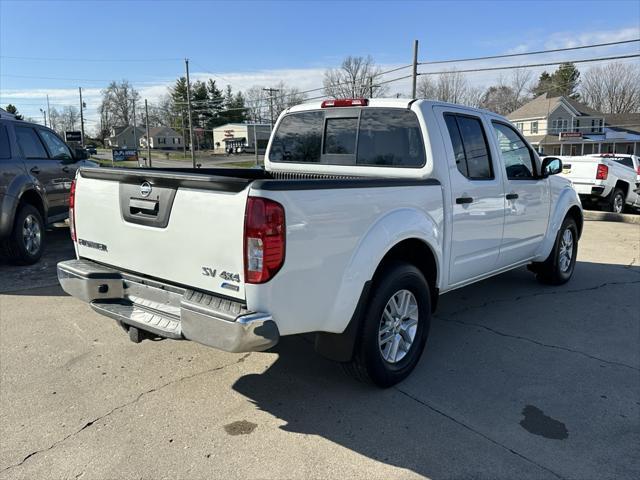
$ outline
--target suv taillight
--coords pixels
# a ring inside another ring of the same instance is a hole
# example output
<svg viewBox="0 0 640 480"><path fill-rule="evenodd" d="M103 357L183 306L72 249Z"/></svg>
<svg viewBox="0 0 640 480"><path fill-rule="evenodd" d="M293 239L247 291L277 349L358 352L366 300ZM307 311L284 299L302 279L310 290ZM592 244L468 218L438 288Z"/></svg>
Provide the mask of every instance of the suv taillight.
<svg viewBox="0 0 640 480"><path fill-rule="evenodd" d="M69 201L69 218L70 232L72 241L76 242L75 221L75 196L76 180L74 179L71 183Z"/></svg>
<svg viewBox="0 0 640 480"><path fill-rule="evenodd" d="M606 180L608 176L608 166L603 164L598 164L597 168L596 179L599 180Z"/></svg>
<svg viewBox="0 0 640 480"><path fill-rule="evenodd" d="M282 205L272 200L259 197L249 197L245 216L244 237L245 282L255 284L267 282L276 274L283 265L285 254L285 213Z"/></svg>

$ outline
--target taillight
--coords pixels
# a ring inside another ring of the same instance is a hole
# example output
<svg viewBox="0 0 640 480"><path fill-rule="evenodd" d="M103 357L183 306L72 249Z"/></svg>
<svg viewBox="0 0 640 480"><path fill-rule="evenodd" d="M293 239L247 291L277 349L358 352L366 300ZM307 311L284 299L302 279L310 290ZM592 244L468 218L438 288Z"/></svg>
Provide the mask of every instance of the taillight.
<svg viewBox="0 0 640 480"><path fill-rule="evenodd" d="M336 107L366 106L367 106L370 100L363 98L358 99L342 99L326 100L321 103L321 108Z"/></svg>
<svg viewBox="0 0 640 480"><path fill-rule="evenodd" d="M636 169L637 175L639 175L640 177L640 164Z"/></svg>
<svg viewBox="0 0 640 480"><path fill-rule="evenodd" d="M597 168L596 179L599 180L606 180L608 176L608 166L603 164L598 164Z"/></svg>
<svg viewBox="0 0 640 480"><path fill-rule="evenodd" d="M72 241L76 242L75 221L75 196L76 182L74 179L71 183L69 201L69 218L70 232Z"/></svg>
<svg viewBox="0 0 640 480"><path fill-rule="evenodd" d="M245 282L257 284L266 282L274 276L283 265L285 254L285 214L283 205L269 199L258 197L249 197L245 216L244 235Z"/></svg>

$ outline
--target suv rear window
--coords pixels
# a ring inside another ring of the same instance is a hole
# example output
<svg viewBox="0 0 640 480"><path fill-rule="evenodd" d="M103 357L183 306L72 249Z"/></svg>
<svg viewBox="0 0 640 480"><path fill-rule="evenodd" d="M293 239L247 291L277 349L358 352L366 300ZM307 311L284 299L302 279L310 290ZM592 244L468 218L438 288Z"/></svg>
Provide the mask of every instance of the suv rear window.
<svg viewBox="0 0 640 480"><path fill-rule="evenodd" d="M425 164L425 154L421 131L416 115L409 110L382 108L345 109L344 117L336 116L336 110L329 110L330 114L325 119L325 111L313 111L290 114L284 117L275 133L269 156L271 162L318 163L340 165L407 167L419 168Z"/></svg>
<svg viewBox="0 0 640 480"><path fill-rule="evenodd" d="M0 125L0 159L11 159L11 153L8 136L6 128L4 125Z"/></svg>

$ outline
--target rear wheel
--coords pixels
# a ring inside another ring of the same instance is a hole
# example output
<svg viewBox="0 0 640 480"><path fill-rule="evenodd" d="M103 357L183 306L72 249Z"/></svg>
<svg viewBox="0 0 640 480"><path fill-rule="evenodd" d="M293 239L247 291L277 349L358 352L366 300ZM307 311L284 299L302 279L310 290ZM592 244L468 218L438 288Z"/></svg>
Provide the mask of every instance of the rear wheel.
<svg viewBox="0 0 640 480"><path fill-rule="evenodd" d="M616 213L622 213L624 209L625 205L625 194L623 190L619 188L615 188L611 195L609 203L609 211Z"/></svg>
<svg viewBox="0 0 640 480"><path fill-rule="evenodd" d="M574 271L578 250L578 235L577 226L575 220L570 217L566 217L558 233L553 249L548 258L544 262L533 265L533 269L537 274L537 279L542 283L553 285L560 285L568 282Z"/></svg>
<svg viewBox="0 0 640 480"><path fill-rule="evenodd" d="M395 262L386 266L377 277L371 295L369 305L364 315L361 331L355 347L354 356L350 362L343 364L347 372L358 380L371 383L384 388L392 386L407 377L416 366L424 349L430 325L431 305L428 284L421 272L413 265L402 262Z"/></svg>
<svg viewBox="0 0 640 480"><path fill-rule="evenodd" d="M45 235L44 223L40 213L35 207L29 204L23 204L17 211L13 230L10 236L2 242L2 253L13 263L23 265L27 265L35 263L41 258L44 249Z"/></svg>

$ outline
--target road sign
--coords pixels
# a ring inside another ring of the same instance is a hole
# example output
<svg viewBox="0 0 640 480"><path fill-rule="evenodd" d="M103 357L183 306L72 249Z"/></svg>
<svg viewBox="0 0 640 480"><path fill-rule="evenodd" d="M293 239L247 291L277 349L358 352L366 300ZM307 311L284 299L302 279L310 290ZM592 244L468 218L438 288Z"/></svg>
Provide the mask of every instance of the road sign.
<svg viewBox="0 0 640 480"><path fill-rule="evenodd" d="M81 142L82 140L82 136L81 131L65 131L65 138L66 142Z"/></svg>

